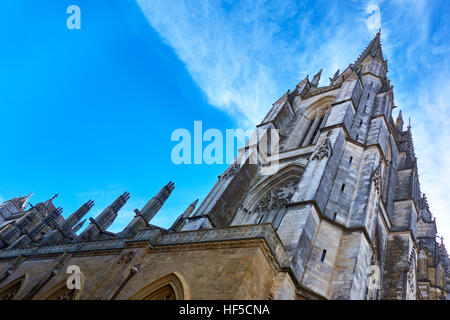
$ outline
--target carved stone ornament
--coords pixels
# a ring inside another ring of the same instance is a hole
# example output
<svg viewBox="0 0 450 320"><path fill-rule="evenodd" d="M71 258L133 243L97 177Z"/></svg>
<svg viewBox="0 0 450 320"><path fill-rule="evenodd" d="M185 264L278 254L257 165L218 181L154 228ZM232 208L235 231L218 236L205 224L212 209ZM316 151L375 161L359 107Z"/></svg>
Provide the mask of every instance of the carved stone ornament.
<svg viewBox="0 0 450 320"><path fill-rule="evenodd" d="M134 252L131 251L123 255L118 259L117 263L120 264L124 263L125 264L129 264L132 260L134 256Z"/></svg>
<svg viewBox="0 0 450 320"><path fill-rule="evenodd" d="M312 155L310 156L310 160L321 160L326 157L328 157L329 158L332 154L332 149L330 140L331 132L332 131L329 131L326 137L322 142L320 145L318 145Z"/></svg>
<svg viewBox="0 0 450 320"><path fill-rule="evenodd" d="M292 178L284 183L277 186L272 189L264 196L259 201L255 207L254 206L253 212L258 212L263 213L268 212L272 210L276 210L281 208L288 204L295 191L297 185L300 179L296 178Z"/></svg>
<svg viewBox="0 0 450 320"><path fill-rule="evenodd" d="M411 254L410 262L410 266L407 277L407 294L406 299L409 300L415 300L416 292L416 270L415 266L416 262L415 254L413 251Z"/></svg>
<svg viewBox="0 0 450 320"><path fill-rule="evenodd" d="M375 170L372 174L375 190L377 191L377 194L380 194L381 178L382 180L381 173L381 160Z"/></svg>
<svg viewBox="0 0 450 320"><path fill-rule="evenodd" d="M329 78L330 82L330 85L334 84L339 77L339 74L340 70L338 69L334 75L333 78Z"/></svg>
<svg viewBox="0 0 450 320"><path fill-rule="evenodd" d="M330 113L331 109L331 106L326 106L321 108L317 111L316 116L317 117L321 117L326 115Z"/></svg>

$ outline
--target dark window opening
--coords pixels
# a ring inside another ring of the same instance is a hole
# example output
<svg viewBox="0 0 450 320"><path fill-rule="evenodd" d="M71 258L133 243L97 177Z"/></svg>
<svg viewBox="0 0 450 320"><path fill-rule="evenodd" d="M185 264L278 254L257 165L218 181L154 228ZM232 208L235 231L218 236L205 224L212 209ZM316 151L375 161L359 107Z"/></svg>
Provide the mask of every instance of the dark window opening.
<svg viewBox="0 0 450 320"><path fill-rule="evenodd" d="M319 120L319 121L309 142L309 144L313 144L315 138L322 123L324 119L324 116L322 116Z"/></svg>
<svg viewBox="0 0 450 320"><path fill-rule="evenodd" d="M361 127L363 123L362 119L359 124L359 127Z"/></svg>
<svg viewBox="0 0 450 320"><path fill-rule="evenodd" d="M333 221L336 221L337 215L336 211L333 216Z"/></svg>
<svg viewBox="0 0 450 320"><path fill-rule="evenodd" d="M301 147L303 144L305 140L308 135L309 131L310 131L312 126L314 122L314 119L310 120L306 131L303 136L303 138L302 138L299 146Z"/></svg>
<svg viewBox="0 0 450 320"><path fill-rule="evenodd" d="M262 222L264 218L264 213L260 218L258 222L258 224L262 223Z"/></svg>
<svg viewBox="0 0 450 320"><path fill-rule="evenodd" d="M352 155L349 160L350 165L351 164L353 159Z"/></svg>
<svg viewBox="0 0 450 320"><path fill-rule="evenodd" d="M327 250L324 249L322 253L320 261L323 262L324 262L326 256Z"/></svg>
<svg viewBox="0 0 450 320"><path fill-rule="evenodd" d="M341 190L342 191L344 191L345 187L345 182L343 185L342 183Z"/></svg>

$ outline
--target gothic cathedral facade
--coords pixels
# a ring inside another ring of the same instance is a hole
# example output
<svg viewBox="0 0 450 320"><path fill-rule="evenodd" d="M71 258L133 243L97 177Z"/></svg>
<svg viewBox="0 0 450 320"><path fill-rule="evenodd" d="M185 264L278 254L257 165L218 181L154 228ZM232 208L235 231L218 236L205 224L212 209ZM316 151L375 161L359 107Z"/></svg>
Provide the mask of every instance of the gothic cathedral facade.
<svg viewBox="0 0 450 320"><path fill-rule="evenodd" d="M150 223L175 188L172 182L165 186L140 210L136 209L134 219L118 234L107 230L131 195L125 192L78 233L84 222L83 217L95 204L90 200L65 219L61 216L62 209L53 204L54 198L32 206L28 196L15 198L0 205L0 300L23 299L281 299L449 299L449 258L442 239L437 238L436 222L431 213L425 195L421 193L410 125L405 128L401 111L394 123L391 112L395 108L393 89L387 76L387 62L383 57L379 32L359 57L342 72L337 71L327 86L318 87L321 71L310 81L308 76L275 102L258 128L258 132L275 128L279 133L278 152L254 165L249 159L256 146L248 142L242 155L220 176L208 195L196 209L197 201L191 204L167 230ZM275 155L278 160L278 171L272 175L263 174L261 170ZM77 285L67 286L73 271L81 276Z"/></svg>

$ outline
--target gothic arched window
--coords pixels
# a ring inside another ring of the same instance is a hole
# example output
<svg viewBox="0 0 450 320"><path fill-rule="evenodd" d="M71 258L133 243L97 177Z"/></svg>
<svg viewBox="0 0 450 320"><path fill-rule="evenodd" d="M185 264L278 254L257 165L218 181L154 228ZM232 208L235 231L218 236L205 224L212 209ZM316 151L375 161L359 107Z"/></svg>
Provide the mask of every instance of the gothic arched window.
<svg viewBox="0 0 450 320"><path fill-rule="evenodd" d="M248 193L239 208L237 208L231 225L247 225L263 223L272 223L276 230L278 228L287 210L287 207L290 202L292 197L297 189L299 182L304 172L305 167L295 164L286 166L279 171L276 175L268 176L264 178L255 180L253 185L249 189Z"/></svg>
<svg viewBox="0 0 450 320"><path fill-rule="evenodd" d="M285 138L281 143L283 150L289 150L317 143L320 135L320 130L326 126L331 109L332 111L332 105L336 100L336 96L332 95L327 95L316 100L309 104L300 104L296 110L295 109L296 115L292 120Z"/></svg>
<svg viewBox="0 0 450 320"><path fill-rule="evenodd" d="M253 223L272 223L275 228L277 229L283 217L286 210L286 207L294 193L300 178L294 177L287 180L274 187L265 194L254 206L250 214L256 217L256 221Z"/></svg>
<svg viewBox="0 0 450 320"><path fill-rule="evenodd" d="M176 297L175 292L172 286L171 285L167 285L153 292L141 299L142 300L176 300Z"/></svg>
<svg viewBox="0 0 450 320"><path fill-rule="evenodd" d="M140 290L136 294L129 299L134 300L190 300L190 293L189 288L187 282L182 274L178 272L173 272L151 283Z"/></svg>
<svg viewBox="0 0 450 320"><path fill-rule="evenodd" d="M319 130L324 127L330 111L330 107L321 107L319 110L315 111L308 116L307 117L307 125L305 124L306 129L303 132L303 134L299 144L299 147L310 145L316 143L319 135Z"/></svg>

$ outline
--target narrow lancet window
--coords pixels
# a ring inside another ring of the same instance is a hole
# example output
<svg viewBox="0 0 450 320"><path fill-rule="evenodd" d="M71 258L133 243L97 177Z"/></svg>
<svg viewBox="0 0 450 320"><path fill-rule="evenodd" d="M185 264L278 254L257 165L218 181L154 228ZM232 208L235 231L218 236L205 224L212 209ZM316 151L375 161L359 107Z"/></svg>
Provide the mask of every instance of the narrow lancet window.
<svg viewBox="0 0 450 320"><path fill-rule="evenodd" d="M312 126L314 122L314 119L312 119L311 121L310 119L307 129L304 134L299 145L301 147L303 144L310 131Z"/></svg>
<svg viewBox="0 0 450 320"><path fill-rule="evenodd" d="M322 253L320 261L323 262L324 262L326 256L327 250L324 249Z"/></svg>
<svg viewBox="0 0 450 320"><path fill-rule="evenodd" d="M324 119L324 116L322 116L319 120L319 121L310 140L308 144L313 144L316 136L319 130Z"/></svg>

